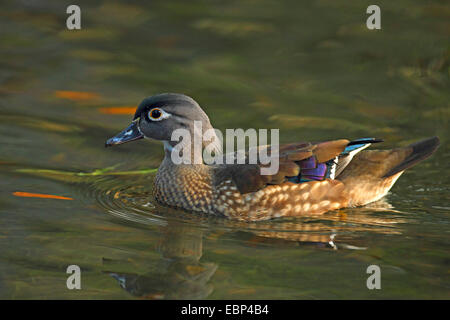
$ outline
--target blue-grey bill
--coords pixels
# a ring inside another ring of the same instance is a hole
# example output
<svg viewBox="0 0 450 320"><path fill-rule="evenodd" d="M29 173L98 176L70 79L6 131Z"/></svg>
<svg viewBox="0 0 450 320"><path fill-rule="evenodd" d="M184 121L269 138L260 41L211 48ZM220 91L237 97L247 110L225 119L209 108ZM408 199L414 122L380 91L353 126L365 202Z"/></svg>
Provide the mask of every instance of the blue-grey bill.
<svg viewBox="0 0 450 320"><path fill-rule="evenodd" d="M105 146L106 147L121 144L132 141L144 138L143 134L139 131L137 124L137 122L132 122L129 126L118 134L111 138L106 141Z"/></svg>

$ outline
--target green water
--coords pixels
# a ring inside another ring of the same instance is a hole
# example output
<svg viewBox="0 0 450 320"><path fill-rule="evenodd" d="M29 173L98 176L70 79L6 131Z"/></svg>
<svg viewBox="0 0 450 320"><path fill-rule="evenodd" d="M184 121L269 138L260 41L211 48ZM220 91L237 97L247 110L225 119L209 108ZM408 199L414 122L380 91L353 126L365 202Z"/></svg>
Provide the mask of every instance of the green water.
<svg viewBox="0 0 450 320"><path fill-rule="evenodd" d="M5 1L0 6L0 299L171 299L175 298L242 299L450 298L449 170L450 156L448 123L450 115L449 64L450 8L447 1L380 1L382 30L370 31L365 27L366 9L370 1L327 0L305 1L170 1L132 2L77 1L82 11L82 31L66 31L65 27L67 1ZM102 108L136 106L143 97L162 92L180 92L192 96L202 105L216 128L280 128L280 142L375 136L385 139L386 148L435 135L441 137L441 147L433 157L403 174L385 200L372 206L330 212L317 219L301 218L246 224L169 209L156 205L151 195L154 174L147 169L157 168L163 156L162 146L156 141L140 141L105 150L103 142L128 124L132 115L105 113ZM81 266L81 290L66 289L66 267L73 264ZM381 268L381 290L366 289L366 268L373 263ZM70 200L17 197L14 192L40 193L74 198ZM60 91L76 91L92 93L71 95Z"/></svg>

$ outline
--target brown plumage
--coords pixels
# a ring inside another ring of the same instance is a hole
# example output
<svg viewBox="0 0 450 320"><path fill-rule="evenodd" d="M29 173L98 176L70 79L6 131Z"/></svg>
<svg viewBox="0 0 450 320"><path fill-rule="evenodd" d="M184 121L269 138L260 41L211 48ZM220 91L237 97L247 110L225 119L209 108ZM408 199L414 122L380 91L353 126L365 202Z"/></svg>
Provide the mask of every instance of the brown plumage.
<svg viewBox="0 0 450 320"><path fill-rule="evenodd" d="M357 154L341 174L337 178L345 184L350 193L350 205L355 206L363 205L380 199L386 194L404 171L430 156L439 146L439 137L433 137L412 144L406 147L389 150L371 150L363 151Z"/></svg>
<svg viewBox="0 0 450 320"><path fill-rule="evenodd" d="M283 145L279 148L279 170L273 175L262 175L260 170L265 164L233 164L217 165L195 164L176 164L172 161L170 136L174 129L181 127L188 128L195 135L192 125L193 121L201 121L204 128L212 128L208 118L195 101L188 97L176 94L162 94L145 99L138 108L132 125L115 137L108 140L106 146L128 142L145 136L165 141L165 157L159 168L155 180L154 191L155 199L163 204L188 210L210 214L219 214L234 219L245 221L255 221L288 216L319 215L331 210L352 206L361 206L380 199L387 193L403 171L430 156L439 147L439 139L435 137L423 140L406 147L389 150L363 150L371 144L382 141L374 139L362 139L351 141L344 139L315 143L302 142ZM152 119L147 114L156 108L165 116L164 120ZM314 167L311 172L311 162Z"/></svg>

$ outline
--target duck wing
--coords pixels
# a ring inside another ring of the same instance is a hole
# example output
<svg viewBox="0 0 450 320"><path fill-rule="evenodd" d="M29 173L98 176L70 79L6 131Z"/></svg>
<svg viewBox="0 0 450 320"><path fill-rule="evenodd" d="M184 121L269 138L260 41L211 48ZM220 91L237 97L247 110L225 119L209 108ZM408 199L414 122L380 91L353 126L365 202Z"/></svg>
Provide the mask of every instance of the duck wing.
<svg viewBox="0 0 450 320"><path fill-rule="evenodd" d="M274 173L266 174L261 173L270 167L270 163L262 163L259 156L256 163L251 163L249 155L250 151L244 155L244 163L235 163L215 166L213 177L213 183L217 186L227 180L233 181L241 194L255 192L262 189L268 185L279 184L289 181L296 183L315 180L323 180L327 178L333 179L338 176L350 162L354 155L368 146L372 143L380 142L381 140L369 138L351 141L344 139L321 142L298 142L279 146L278 154L273 152L274 147L268 146L263 146L258 148L258 152L262 151L269 155L270 160L277 156L279 167ZM237 160L236 152L233 159ZM227 163L233 158L229 157Z"/></svg>

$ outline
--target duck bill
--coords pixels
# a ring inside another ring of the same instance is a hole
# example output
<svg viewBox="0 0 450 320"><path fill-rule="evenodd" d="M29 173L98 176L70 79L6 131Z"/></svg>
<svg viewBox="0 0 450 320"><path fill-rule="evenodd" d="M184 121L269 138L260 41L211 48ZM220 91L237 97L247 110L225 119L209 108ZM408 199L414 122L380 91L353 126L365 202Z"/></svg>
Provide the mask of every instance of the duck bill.
<svg viewBox="0 0 450 320"><path fill-rule="evenodd" d="M133 121L128 127L113 137L111 138L106 141L105 146L106 147L117 145L137 140L144 138L144 136L140 131L137 124L137 121Z"/></svg>

